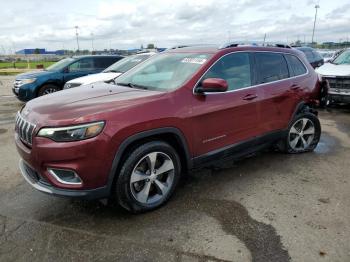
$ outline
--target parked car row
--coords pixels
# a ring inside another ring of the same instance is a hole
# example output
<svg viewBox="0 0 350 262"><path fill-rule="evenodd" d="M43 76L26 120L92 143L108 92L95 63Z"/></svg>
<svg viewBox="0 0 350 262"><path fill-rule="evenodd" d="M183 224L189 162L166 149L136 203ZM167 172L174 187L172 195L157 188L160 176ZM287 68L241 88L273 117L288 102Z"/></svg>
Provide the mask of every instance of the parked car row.
<svg viewBox="0 0 350 262"><path fill-rule="evenodd" d="M217 160L237 159L272 146L285 153L302 153L314 150L320 140L321 126L314 108L322 98L322 88L324 84L301 51L288 47L271 47L243 46L230 43L219 48L210 46L174 48L150 57L114 79L109 77L97 76L108 81L71 88L29 101L17 114L15 142L20 156L20 170L25 180L37 190L53 195L91 199L110 198L116 199L121 206L134 213L152 210L166 203L174 192L181 176L194 168L212 165ZM74 61L66 60L47 71L58 71L62 77ZM70 82L80 84L95 81L82 79ZM123 64L122 60L116 64L118 72Z"/></svg>
<svg viewBox="0 0 350 262"><path fill-rule="evenodd" d="M153 55L155 53L148 53L146 54L139 54L135 56L126 57L109 55L110 56L79 56L66 58L56 63L42 71L24 73L17 76L14 83L13 92L20 101L28 101L37 97L73 87L98 81L107 81L115 78L124 72ZM115 63L119 61L121 63ZM80 78L84 76L86 78Z"/></svg>
<svg viewBox="0 0 350 262"><path fill-rule="evenodd" d="M136 55L127 57L125 58L121 56L79 56L67 58L62 60L43 71L26 73L18 75L14 83L13 92L21 101L28 101L34 98L61 90L88 84L100 81L110 81L129 70L136 65L150 57L153 53L142 53ZM321 56L314 50L308 47L295 47L305 53L307 59L314 68L318 67L323 64ZM120 60L122 60L119 63L115 63Z"/></svg>
<svg viewBox="0 0 350 262"><path fill-rule="evenodd" d="M350 49L346 49L341 52L337 57L320 67L316 69L316 72L323 76L327 80L329 84L329 89L327 99L327 105L334 103L350 103Z"/></svg>
<svg viewBox="0 0 350 262"><path fill-rule="evenodd" d="M119 76L150 57L156 53L152 52L148 52L146 53L142 53L134 55L124 58L116 63L115 63L104 70L100 73L77 78L69 81L65 84L63 89L68 89L74 87L80 86L81 85L85 85L101 81L112 81Z"/></svg>

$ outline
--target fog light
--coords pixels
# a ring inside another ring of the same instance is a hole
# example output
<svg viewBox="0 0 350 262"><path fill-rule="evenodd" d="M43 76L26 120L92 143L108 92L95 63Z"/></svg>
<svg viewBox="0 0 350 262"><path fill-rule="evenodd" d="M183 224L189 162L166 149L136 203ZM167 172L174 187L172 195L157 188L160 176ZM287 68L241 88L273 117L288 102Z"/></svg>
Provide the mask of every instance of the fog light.
<svg viewBox="0 0 350 262"><path fill-rule="evenodd" d="M63 184L75 185L79 185L82 184L82 180L80 178L75 172L71 170L61 169L49 168L48 171L57 181Z"/></svg>

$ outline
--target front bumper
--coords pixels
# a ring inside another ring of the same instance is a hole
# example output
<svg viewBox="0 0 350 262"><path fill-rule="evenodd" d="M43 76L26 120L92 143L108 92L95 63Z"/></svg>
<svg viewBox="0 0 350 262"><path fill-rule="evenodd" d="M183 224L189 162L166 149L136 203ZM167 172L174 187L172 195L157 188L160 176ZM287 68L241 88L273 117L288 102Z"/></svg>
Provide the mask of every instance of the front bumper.
<svg viewBox="0 0 350 262"><path fill-rule="evenodd" d="M25 84L18 87L19 86L14 85L12 88L13 95L14 93L18 99L24 102L26 102L36 97L36 91L35 91L37 87L36 86L33 82L32 84Z"/></svg>
<svg viewBox="0 0 350 262"><path fill-rule="evenodd" d="M23 160L21 159L19 163L19 168L24 179L33 187L39 191L48 194L63 197L75 198L88 199L90 200L95 199L99 199L103 198L108 197L109 191L107 187L103 187L90 190L74 190L62 189L55 187L51 185L32 168Z"/></svg>
<svg viewBox="0 0 350 262"><path fill-rule="evenodd" d="M350 90L342 91L334 90L330 89L328 93L328 100L332 103L350 103Z"/></svg>
<svg viewBox="0 0 350 262"><path fill-rule="evenodd" d="M109 147L108 138L103 132L99 136L89 139L80 141L63 143L58 143L46 138L38 137L34 137L32 145L24 143L16 131L15 139L17 150L24 164L20 164L21 172L25 178L32 186L40 191L51 194L71 197L96 198L103 198L108 196L110 192L108 181L110 169L113 161L113 156ZM64 183L55 177L50 171L52 169L73 170L83 182L78 184Z"/></svg>

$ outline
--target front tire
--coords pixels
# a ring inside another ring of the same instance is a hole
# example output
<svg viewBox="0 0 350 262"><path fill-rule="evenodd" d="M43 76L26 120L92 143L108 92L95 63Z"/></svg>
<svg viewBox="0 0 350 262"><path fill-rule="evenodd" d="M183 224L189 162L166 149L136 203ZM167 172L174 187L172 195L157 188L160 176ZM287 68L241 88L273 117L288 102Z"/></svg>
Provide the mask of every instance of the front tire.
<svg viewBox="0 0 350 262"><path fill-rule="evenodd" d="M38 96L41 96L53 93L58 91L61 89L57 86L52 84L48 84L43 86L39 89Z"/></svg>
<svg viewBox="0 0 350 262"><path fill-rule="evenodd" d="M118 201L121 206L134 213L146 212L157 208L167 202L173 193L179 180L181 172L181 166L180 159L175 149L165 142L159 141L155 141L146 143L132 150L124 162L115 186L115 191Z"/></svg>
<svg viewBox="0 0 350 262"><path fill-rule="evenodd" d="M316 147L320 139L321 131L321 127L318 117L311 113L305 112L297 115L293 120L288 129L287 133L283 139L279 142L278 146L281 151L287 153L300 153L313 151Z"/></svg>

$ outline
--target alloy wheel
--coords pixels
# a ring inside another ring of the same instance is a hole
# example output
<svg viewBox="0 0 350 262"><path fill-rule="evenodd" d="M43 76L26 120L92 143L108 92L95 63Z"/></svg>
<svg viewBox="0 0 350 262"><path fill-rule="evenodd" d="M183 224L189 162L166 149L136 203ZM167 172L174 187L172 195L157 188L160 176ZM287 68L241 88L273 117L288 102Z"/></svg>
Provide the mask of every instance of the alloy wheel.
<svg viewBox="0 0 350 262"><path fill-rule="evenodd" d="M302 151L308 149L314 138L315 134L315 127L313 123L310 119L306 118L302 118L298 120L297 120L290 129L288 139L289 144L292 149L296 151Z"/></svg>
<svg viewBox="0 0 350 262"><path fill-rule="evenodd" d="M56 92L57 90L54 88L48 88L44 90L43 95L45 95Z"/></svg>
<svg viewBox="0 0 350 262"><path fill-rule="evenodd" d="M130 186L131 192L134 198L139 202L143 204L152 204L166 197L171 188L174 181L175 169L174 164L171 158L166 154L162 152L151 152L144 156L135 166L132 172L130 179Z"/></svg>

